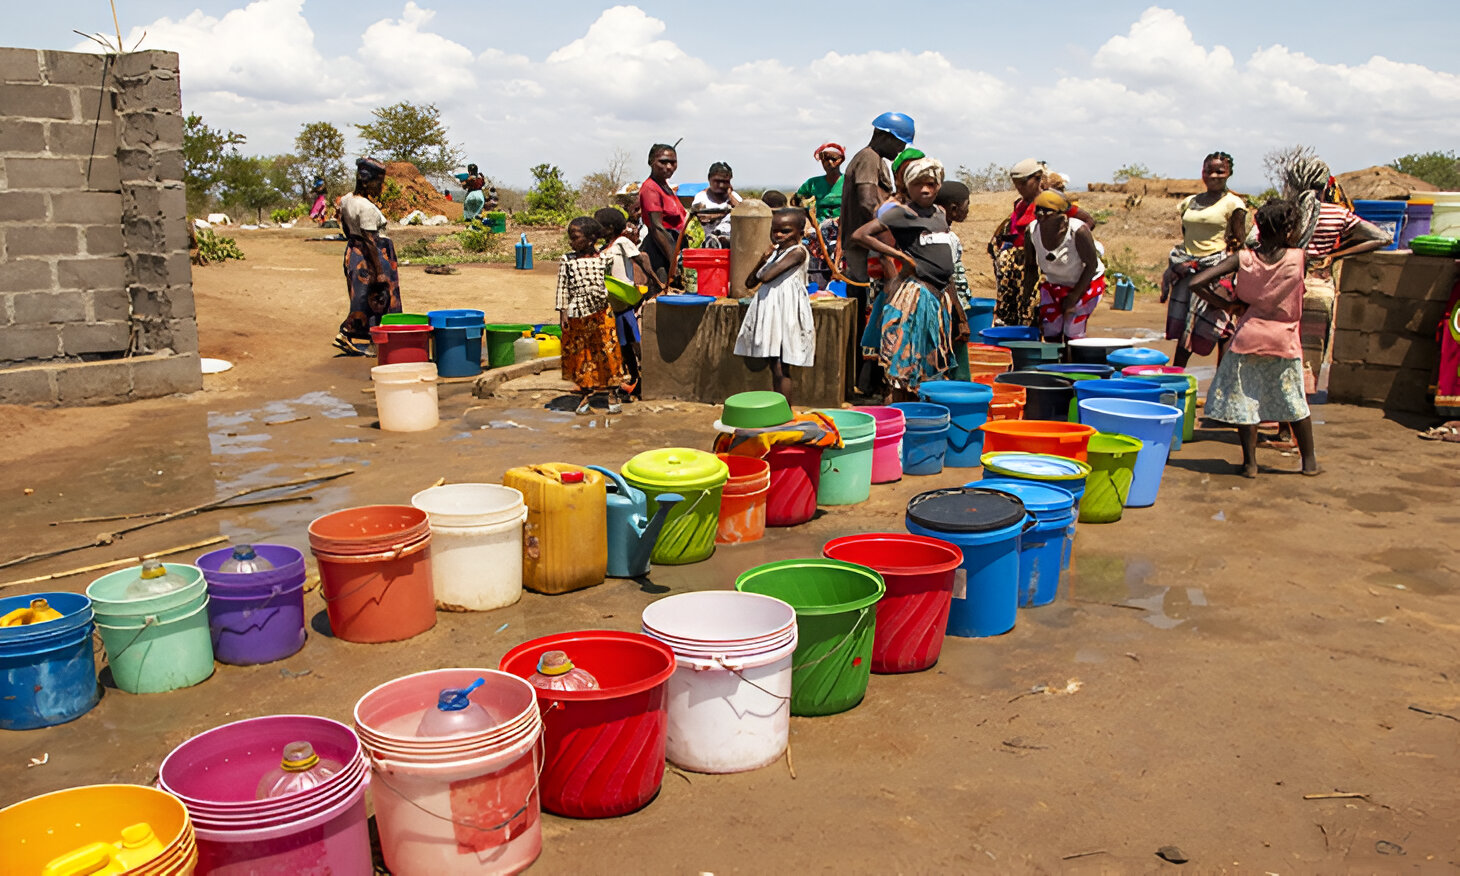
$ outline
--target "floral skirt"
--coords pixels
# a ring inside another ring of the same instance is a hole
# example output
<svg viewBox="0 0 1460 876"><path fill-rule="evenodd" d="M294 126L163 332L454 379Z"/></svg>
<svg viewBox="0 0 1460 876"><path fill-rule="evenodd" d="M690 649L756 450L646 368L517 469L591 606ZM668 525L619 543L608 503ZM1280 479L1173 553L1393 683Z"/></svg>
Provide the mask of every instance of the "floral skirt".
<svg viewBox="0 0 1460 876"><path fill-rule="evenodd" d="M894 291L877 295L863 340L864 346L877 340L878 359L885 372L888 384L896 389L915 392L922 381L937 378L954 366L954 325L946 302L926 285L913 276L901 281Z"/></svg>
<svg viewBox="0 0 1460 876"><path fill-rule="evenodd" d="M619 339L615 327L615 316L609 307L594 314L580 318L566 317L561 318L562 341L561 372L564 379L572 382L583 392L607 389L622 383L624 369Z"/></svg>
<svg viewBox="0 0 1460 876"><path fill-rule="evenodd" d="M1221 360L1208 393L1204 411L1207 418L1233 425L1255 425L1263 421L1297 422L1311 415L1304 392L1302 360L1297 358L1283 358L1253 354L1229 353Z"/></svg>

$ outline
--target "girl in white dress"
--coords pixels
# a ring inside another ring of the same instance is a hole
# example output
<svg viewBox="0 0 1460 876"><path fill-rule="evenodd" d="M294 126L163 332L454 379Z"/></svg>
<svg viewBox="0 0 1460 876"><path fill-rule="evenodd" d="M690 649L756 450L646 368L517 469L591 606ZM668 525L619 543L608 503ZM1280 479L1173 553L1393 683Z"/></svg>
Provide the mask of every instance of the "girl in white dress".
<svg viewBox="0 0 1460 876"><path fill-rule="evenodd" d="M789 366L808 367L814 364L815 335L807 286L809 251L800 243L805 227L805 212L800 208L783 208L774 213L770 231L771 245L751 270L745 285L761 284L750 303L737 337L733 353L743 357L769 360L774 389L791 401L791 381Z"/></svg>

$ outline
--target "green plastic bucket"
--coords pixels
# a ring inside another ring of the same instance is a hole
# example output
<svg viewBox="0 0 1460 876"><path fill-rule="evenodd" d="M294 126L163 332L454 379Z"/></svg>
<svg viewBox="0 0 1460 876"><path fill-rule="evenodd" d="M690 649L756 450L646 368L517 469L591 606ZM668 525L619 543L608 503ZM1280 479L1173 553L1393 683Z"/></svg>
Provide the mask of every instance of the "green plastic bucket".
<svg viewBox="0 0 1460 876"><path fill-rule="evenodd" d="M514 360L513 344L527 332L531 332L534 326L527 324L488 324L484 326L488 355L488 368L496 368L513 364Z"/></svg>
<svg viewBox="0 0 1460 876"><path fill-rule="evenodd" d="M1091 470L1086 480L1085 494L1079 508L1079 523L1108 523L1120 520L1128 497L1138 454L1142 447L1142 441L1129 436L1107 433L1098 433L1090 437L1087 453Z"/></svg>
<svg viewBox="0 0 1460 876"><path fill-rule="evenodd" d="M876 421L873 415L860 411L837 409L817 411L831 419L837 427L843 442L843 448L826 448L822 455L820 480L817 493L817 505L850 505L866 501L870 495Z"/></svg>
<svg viewBox="0 0 1460 876"><path fill-rule="evenodd" d="M506 213L502 211L488 211L481 214L481 220L486 227L490 230L497 233L505 233L506 229Z"/></svg>
<svg viewBox="0 0 1460 876"><path fill-rule="evenodd" d="M871 669L877 604L887 590L880 574L866 567L836 560L807 558L774 562L750 569L737 577L736 590L775 597L791 605L797 614L798 643L793 656L791 714L799 716L833 715L856 706L865 696Z"/></svg>
<svg viewBox="0 0 1460 876"><path fill-rule="evenodd" d="M725 462L713 454L686 448L667 448L640 453L624 464L621 471L626 481L646 494L650 520L657 514L659 495L677 493L684 498L667 515L650 557L651 563L670 565L688 564L703 561L713 554L718 527L722 492L730 472Z"/></svg>
<svg viewBox="0 0 1460 876"><path fill-rule="evenodd" d="M142 599L126 599L125 590L140 574L137 566L108 574L89 585L85 594L93 601L96 628L101 637L116 687L131 694L158 693L192 686L210 677L214 668L211 633L207 611L208 597L202 571L195 566L165 563L166 570L188 579L190 584L168 594Z"/></svg>
<svg viewBox="0 0 1460 876"><path fill-rule="evenodd" d="M416 313L390 313L382 315L380 325L429 325L429 319L427 315Z"/></svg>
<svg viewBox="0 0 1460 876"><path fill-rule="evenodd" d="M997 345L1007 348L1011 351L1013 361L1012 370L1017 371L1030 369L1039 364L1058 362L1062 351L1062 345L1054 342L1015 340L1000 340Z"/></svg>

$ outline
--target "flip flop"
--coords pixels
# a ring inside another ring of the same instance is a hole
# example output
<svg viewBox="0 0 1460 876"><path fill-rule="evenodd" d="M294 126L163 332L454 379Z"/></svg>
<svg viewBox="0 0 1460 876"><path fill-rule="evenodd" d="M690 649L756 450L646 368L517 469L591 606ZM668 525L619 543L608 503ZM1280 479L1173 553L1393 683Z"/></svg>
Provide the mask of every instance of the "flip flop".
<svg viewBox="0 0 1460 876"><path fill-rule="evenodd" d="M359 356L361 357L369 355L367 351L355 345L353 341L342 334L338 334L333 342L333 346L340 350L349 356Z"/></svg>
<svg viewBox="0 0 1460 876"><path fill-rule="evenodd" d="M1442 424L1421 432L1416 436L1424 440L1433 440L1460 441L1460 429L1450 423Z"/></svg>

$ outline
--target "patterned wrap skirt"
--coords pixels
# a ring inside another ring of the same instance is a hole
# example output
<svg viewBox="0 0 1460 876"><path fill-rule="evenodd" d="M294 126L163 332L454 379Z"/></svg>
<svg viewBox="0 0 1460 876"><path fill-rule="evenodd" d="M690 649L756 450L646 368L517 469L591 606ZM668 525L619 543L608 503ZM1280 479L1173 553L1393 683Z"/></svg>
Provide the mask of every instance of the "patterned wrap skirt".
<svg viewBox="0 0 1460 876"><path fill-rule="evenodd" d="M1255 425L1263 421L1297 422L1311 415L1304 391L1302 359L1229 352L1223 356L1209 389L1204 411L1208 418L1232 425Z"/></svg>
<svg viewBox="0 0 1460 876"><path fill-rule="evenodd" d="M610 308L605 309L585 317L561 317L562 339L561 366L562 377L573 383L583 392L607 389L619 385L624 379L624 369L619 339L615 327L615 316Z"/></svg>
<svg viewBox="0 0 1460 876"><path fill-rule="evenodd" d="M383 314L403 312L396 254L393 243L389 238L377 237L372 240L366 237L350 237L347 241L344 260L344 267L350 311L338 330L347 337L370 341L370 327L378 325ZM376 246L377 255L387 282L374 284L366 247Z"/></svg>

